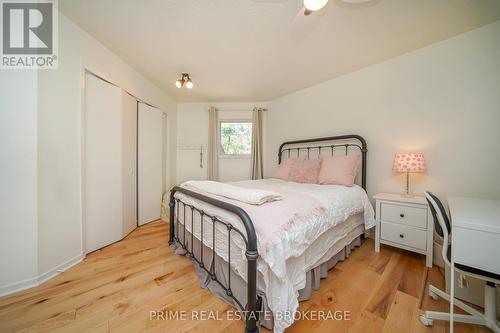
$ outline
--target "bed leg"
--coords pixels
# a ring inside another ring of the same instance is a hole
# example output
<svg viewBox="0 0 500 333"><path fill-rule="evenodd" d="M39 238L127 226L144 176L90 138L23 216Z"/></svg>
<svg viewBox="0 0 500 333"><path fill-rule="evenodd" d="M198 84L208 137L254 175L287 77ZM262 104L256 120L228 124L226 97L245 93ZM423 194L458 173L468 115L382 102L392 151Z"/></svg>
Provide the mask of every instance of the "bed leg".
<svg viewBox="0 0 500 333"><path fill-rule="evenodd" d="M175 208L175 197L174 199L175 190L172 190L170 194L169 209L170 207L169 222L169 245L173 245L174 243L174 228Z"/></svg>
<svg viewBox="0 0 500 333"><path fill-rule="evenodd" d="M258 255L258 251L253 251L247 250L246 255L248 266L247 272L248 274L247 297L248 302L247 305L246 322L245 333L255 333L259 332L258 322L259 320L259 310L258 305L259 301L257 300L256 287L257 272L256 267Z"/></svg>

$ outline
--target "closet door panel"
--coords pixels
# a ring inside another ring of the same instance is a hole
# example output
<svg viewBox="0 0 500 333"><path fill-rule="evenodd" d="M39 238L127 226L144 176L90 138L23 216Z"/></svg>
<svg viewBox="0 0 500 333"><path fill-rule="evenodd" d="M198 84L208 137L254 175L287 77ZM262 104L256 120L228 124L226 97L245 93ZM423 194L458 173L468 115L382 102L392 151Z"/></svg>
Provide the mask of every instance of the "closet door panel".
<svg viewBox="0 0 500 333"><path fill-rule="evenodd" d="M121 239L123 231L122 224L123 215L122 206L123 189L122 184L122 95L121 89L86 73L84 128L84 209L85 231L85 248L87 253L103 247Z"/></svg>
<svg viewBox="0 0 500 333"><path fill-rule="evenodd" d="M159 219L161 214L161 208L163 181L163 113L159 109L151 107L143 103L139 103L138 112L138 224L141 225Z"/></svg>
<svg viewBox="0 0 500 333"><path fill-rule="evenodd" d="M122 172L123 180L123 236L125 236L137 227L137 168L136 170L137 162L137 100L126 92L122 91L123 132L122 138L123 156Z"/></svg>

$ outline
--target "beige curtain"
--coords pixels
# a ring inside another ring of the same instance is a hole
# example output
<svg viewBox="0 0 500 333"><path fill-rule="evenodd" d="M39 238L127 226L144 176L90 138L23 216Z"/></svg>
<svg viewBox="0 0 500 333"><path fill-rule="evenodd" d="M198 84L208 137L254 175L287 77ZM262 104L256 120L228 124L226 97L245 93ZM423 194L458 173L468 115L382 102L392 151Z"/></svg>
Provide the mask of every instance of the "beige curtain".
<svg viewBox="0 0 500 333"><path fill-rule="evenodd" d="M214 107L210 107L208 111L209 111L209 135L208 140L207 163L207 180L218 180L218 161L217 154L218 156L217 141L217 134L218 120L217 109Z"/></svg>
<svg viewBox="0 0 500 333"><path fill-rule="evenodd" d="M263 179L263 157L262 128L262 116L264 109L255 107L253 111L252 120L252 155L251 153L252 161L252 179Z"/></svg>

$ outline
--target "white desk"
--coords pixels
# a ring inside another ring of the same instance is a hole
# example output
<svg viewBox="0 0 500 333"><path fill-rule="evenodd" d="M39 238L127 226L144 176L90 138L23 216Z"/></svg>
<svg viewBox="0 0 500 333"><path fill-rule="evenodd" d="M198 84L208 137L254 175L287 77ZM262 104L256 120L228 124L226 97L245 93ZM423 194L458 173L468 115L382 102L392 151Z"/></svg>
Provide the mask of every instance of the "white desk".
<svg viewBox="0 0 500 333"><path fill-rule="evenodd" d="M489 272L500 274L500 256L498 255L500 247L500 200L477 199L458 197L449 197L448 202L451 216L452 232L451 281L454 281L454 265L457 263ZM453 332L453 313L454 283L451 283L450 302L450 332Z"/></svg>

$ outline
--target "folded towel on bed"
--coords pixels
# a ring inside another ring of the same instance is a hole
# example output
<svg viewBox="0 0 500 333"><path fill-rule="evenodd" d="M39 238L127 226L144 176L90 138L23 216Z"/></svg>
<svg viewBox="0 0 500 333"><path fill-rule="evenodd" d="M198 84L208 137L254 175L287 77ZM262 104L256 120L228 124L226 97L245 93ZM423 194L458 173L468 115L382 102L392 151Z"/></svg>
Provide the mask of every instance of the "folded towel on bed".
<svg viewBox="0 0 500 333"><path fill-rule="evenodd" d="M206 192L253 205L261 205L267 202L279 200L283 199L279 193L271 191L255 189L251 189L224 183L212 181L187 181L180 186L185 187L192 187L202 191Z"/></svg>

